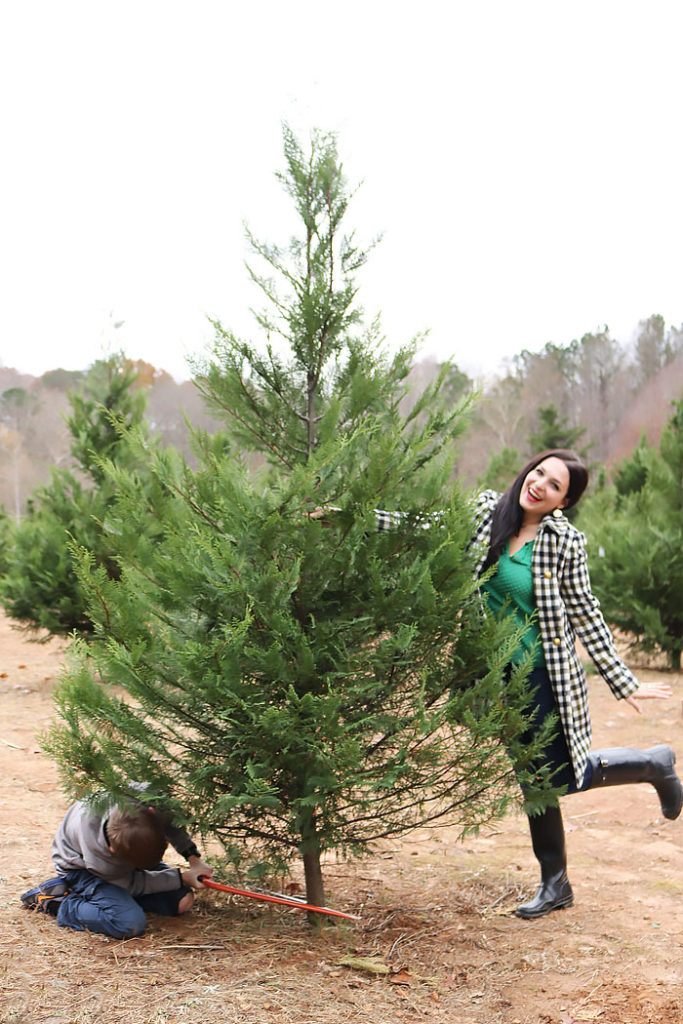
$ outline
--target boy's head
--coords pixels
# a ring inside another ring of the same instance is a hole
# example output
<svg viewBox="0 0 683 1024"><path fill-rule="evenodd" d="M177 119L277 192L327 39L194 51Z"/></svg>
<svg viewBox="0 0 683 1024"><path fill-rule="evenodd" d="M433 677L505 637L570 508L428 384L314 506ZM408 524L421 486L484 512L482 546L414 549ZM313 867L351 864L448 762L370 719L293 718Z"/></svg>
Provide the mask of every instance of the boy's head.
<svg viewBox="0 0 683 1024"><path fill-rule="evenodd" d="M152 809L141 807L136 809L128 810L116 808L112 811L107 821L106 829L111 851L137 868L151 870L159 864L167 845L167 840L161 819Z"/></svg>

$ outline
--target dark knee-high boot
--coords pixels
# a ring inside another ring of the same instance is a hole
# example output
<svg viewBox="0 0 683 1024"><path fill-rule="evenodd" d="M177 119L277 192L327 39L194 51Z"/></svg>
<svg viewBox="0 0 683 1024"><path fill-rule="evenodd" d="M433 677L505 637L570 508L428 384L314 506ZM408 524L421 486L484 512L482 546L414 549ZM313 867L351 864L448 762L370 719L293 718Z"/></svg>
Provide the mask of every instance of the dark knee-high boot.
<svg viewBox="0 0 683 1024"><path fill-rule="evenodd" d="M683 788L674 768L676 759L674 751L666 745L659 745L644 751L631 748L610 748L591 752L587 758L592 770L592 778L587 788L647 782L653 785L657 792L660 800L662 813L667 819L675 819L680 815L683 804Z"/></svg>
<svg viewBox="0 0 683 1024"><path fill-rule="evenodd" d="M537 918L554 910L570 906L573 902L573 895L567 874L565 838L561 809L557 806L548 808L539 815L529 816L529 825L533 851L541 867L541 884L534 898L527 903L519 905L516 910L517 916L527 919Z"/></svg>

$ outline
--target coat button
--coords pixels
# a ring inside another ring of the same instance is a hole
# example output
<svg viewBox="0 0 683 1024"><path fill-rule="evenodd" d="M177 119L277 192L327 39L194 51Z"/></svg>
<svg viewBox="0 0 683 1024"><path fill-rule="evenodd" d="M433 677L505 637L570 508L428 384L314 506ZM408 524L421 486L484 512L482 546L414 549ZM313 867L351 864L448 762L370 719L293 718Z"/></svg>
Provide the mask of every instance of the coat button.
<svg viewBox="0 0 683 1024"><path fill-rule="evenodd" d="M554 639L553 637L553 644L556 646L560 646L562 642L560 638L559 637L555 637Z"/></svg>
<svg viewBox="0 0 683 1024"><path fill-rule="evenodd" d="M551 579L552 577L552 572L548 570L547 569L544 573L544 577L547 579Z"/></svg>

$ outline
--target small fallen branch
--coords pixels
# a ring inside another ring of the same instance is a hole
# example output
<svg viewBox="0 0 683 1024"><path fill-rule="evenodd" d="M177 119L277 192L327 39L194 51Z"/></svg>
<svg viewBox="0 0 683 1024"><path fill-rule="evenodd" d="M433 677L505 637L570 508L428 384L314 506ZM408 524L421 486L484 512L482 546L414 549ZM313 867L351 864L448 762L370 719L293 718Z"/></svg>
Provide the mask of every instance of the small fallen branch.
<svg viewBox="0 0 683 1024"><path fill-rule="evenodd" d="M11 742L4 739L4 738L0 737L0 741L10 748L18 750L24 750L24 747Z"/></svg>

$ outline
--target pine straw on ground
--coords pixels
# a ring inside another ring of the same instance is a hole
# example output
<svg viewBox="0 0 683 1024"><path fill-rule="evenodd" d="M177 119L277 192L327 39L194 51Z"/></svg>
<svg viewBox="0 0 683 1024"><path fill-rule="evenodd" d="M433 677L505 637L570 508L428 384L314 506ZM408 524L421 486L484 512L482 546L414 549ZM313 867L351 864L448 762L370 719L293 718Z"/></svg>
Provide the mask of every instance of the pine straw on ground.
<svg viewBox="0 0 683 1024"><path fill-rule="evenodd" d="M362 914L361 923L309 927L305 915L211 892L203 893L193 914L181 919L152 918L145 936L124 942L58 928L52 918L20 909L13 914L17 927L16 942L4 941L0 1021L39 1024L201 1024L351 1024L355 1022L387 1024L428 1020L473 1024L571 1024L592 1020L625 1024L681 1024L683 1002L645 991L613 978L604 981L607 953L569 941L570 915L554 914L542 925L521 923L510 915L522 893L513 877L474 870L459 874L457 892L450 890L444 870L436 870L412 892L406 870L403 885L387 884L380 869L366 873L362 864L357 870L326 873L338 907ZM531 983L528 1002L520 988L520 978Z"/></svg>
<svg viewBox="0 0 683 1024"><path fill-rule="evenodd" d="M341 923L310 928L305 914L265 906L211 892L203 893L192 915L181 919L152 918L145 936L125 942L59 929L52 918L20 910L16 914L18 930L31 947L31 959L26 962L19 943L4 943L4 1020L84 1024L98 1018L112 1024L145 1021L173 1024L218 1021L330 1022L395 1020L398 1011L404 1021L442 1010L444 1002L452 1006L460 989L476 980L462 967L455 969L440 962L446 938L452 947L485 949L487 939L461 922L463 918L481 919L490 906L516 897L517 892L492 892L475 879L446 910L420 893L394 904L380 878L328 873L338 905L362 914L360 925ZM342 967L340 961L351 954L361 967Z"/></svg>
<svg viewBox="0 0 683 1024"><path fill-rule="evenodd" d="M505 969L481 927L482 919L519 895L515 889L494 890L475 879L444 907L416 892L417 899L393 903L378 878L360 895L365 907L358 907L357 880L332 879L339 904L362 912L360 926L344 923L311 928L301 912L272 909L207 892L190 918L170 920L152 918L145 936L124 942L56 928L54 920L20 910L23 934L32 933L32 966L24 965L21 951L15 944L4 950L6 984L3 1020L84 1024L97 1018L111 1024L148 1021L166 1024L261 1021L298 1024L310 1022L392 1021L430 1018L449 1019L460 1004L478 1003L490 988L495 964L495 986L500 987ZM468 964L468 950L490 953L490 959ZM360 967L343 967L340 962L351 954ZM510 964L506 972L511 979L517 967ZM444 947L454 956L443 963Z"/></svg>

